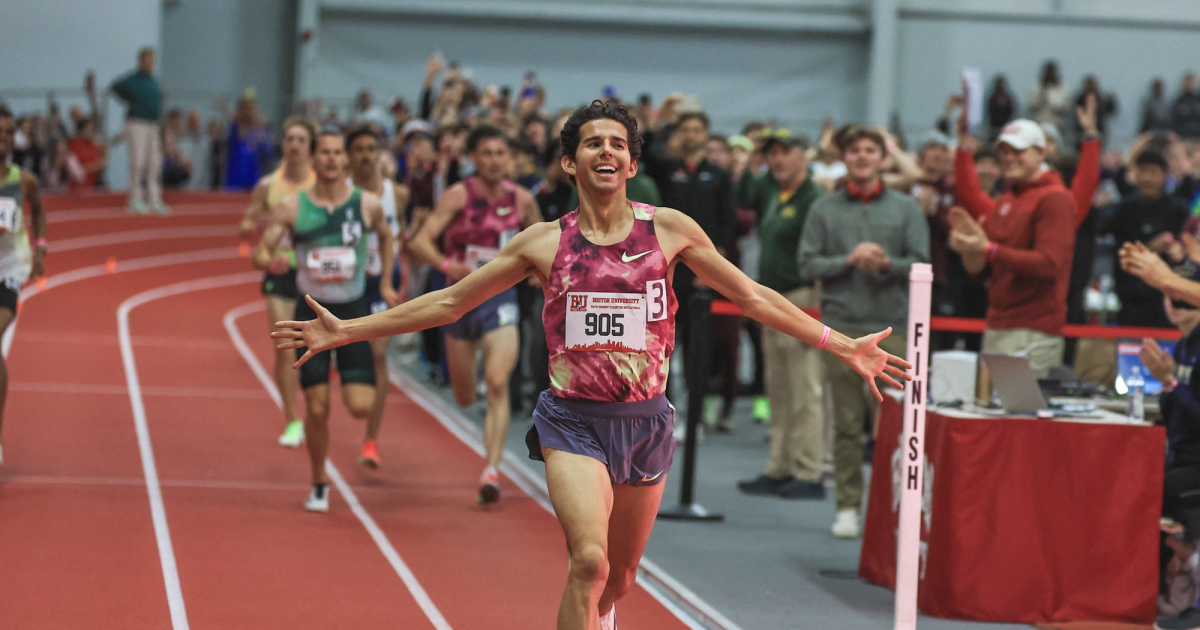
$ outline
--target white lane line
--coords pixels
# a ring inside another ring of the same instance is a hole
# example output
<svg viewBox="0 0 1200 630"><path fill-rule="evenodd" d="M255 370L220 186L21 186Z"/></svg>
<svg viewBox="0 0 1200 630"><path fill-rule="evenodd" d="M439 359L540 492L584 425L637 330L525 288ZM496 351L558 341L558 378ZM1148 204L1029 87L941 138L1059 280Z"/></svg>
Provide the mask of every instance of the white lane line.
<svg viewBox="0 0 1200 630"><path fill-rule="evenodd" d="M262 278L260 272L245 272L236 274L197 279L163 286L141 292L123 301L118 307L117 314L121 353L148 496L172 623L173 630L189 630L189 625L155 463L153 450L147 423L142 392L134 357L129 325L129 313L136 307L161 298L196 291L256 282Z"/></svg>
<svg viewBox="0 0 1200 630"><path fill-rule="evenodd" d="M98 234L54 241L49 244L49 253L58 253L75 250L117 244L155 240L218 237L233 237L237 235L237 227L226 225L204 225L200 226L184 226L155 228Z"/></svg>
<svg viewBox="0 0 1200 630"><path fill-rule="evenodd" d="M134 218L148 218L152 220L165 220L156 216L144 216L134 215L120 209L110 208L96 209L57 210L47 212L47 223L61 223L77 221ZM227 204L240 203L243 207L247 202L242 200L230 201L198 202L183 204L172 204L172 210L171 217L184 216L223 215L242 216L243 208L214 208L212 204ZM180 207L180 205L197 206L203 206L198 208Z"/></svg>
<svg viewBox="0 0 1200 630"><path fill-rule="evenodd" d="M118 261L112 273L116 273L161 267L173 265L235 258L239 256L237 248L229 247L201 250L196 250ZM35 283L22 288L19 299L20 305L32 297L50 289L70 283L109 274L106 264L98 264L72 270L46 277L44 288L39 289ZM20 319L19 314L5 332L0 347L0 351L5 358L8 356L17 325Z"/></svg>
<svg viewBox="0 0 1200 630"><path fill-rule="evenodd" d="M355 492L346 482L332 462L327 459L325 463L325 471L383 554L433 625L438 630L452 630L450 626L412 572L371 516L362 506ZM282 400L274 382L245 341L236 324L237 319L249 314L265 310L265 304L260 300L234 308L225 314L223 322L233 344L247 364L278 406L282 407Z"/></svg>
<svg viewBox="0 0 1200 630"><path fill-rule="evenodd" d="M742 630L738 626L648 558L642 557L637 583L692 630L707 630L711 626L721 630ZM449 431L482 457L485 452L481 432L477 426L468 420L455 408L406 374L389 366L389 380L441 423ZM507 449L504 454L501 469L517 486L553 515L553 510L544 480L529 469L524 460ZM689 607L691 611L685 611L663 592L664 588Z"/></svg>

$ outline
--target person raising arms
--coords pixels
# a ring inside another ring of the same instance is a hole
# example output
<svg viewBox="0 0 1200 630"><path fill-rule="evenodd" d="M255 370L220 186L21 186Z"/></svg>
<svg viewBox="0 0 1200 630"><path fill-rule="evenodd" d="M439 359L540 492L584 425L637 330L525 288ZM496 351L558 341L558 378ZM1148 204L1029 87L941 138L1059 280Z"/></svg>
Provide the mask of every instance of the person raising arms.
<svg viewBox="0 0 1200 630"><path fill-rule="evenodd" d="M836 355L866 379L877 397L876 379L898 388L911 365L877 347L891 329L852 340L812 319L778 293L755 283L722 256L695 221L679 211L628 201L625 182L636 173L640 144L636 120L620 105L595 101L573 113L563 130L562 168L580 187L580 208L553 222L536 224L516 235L494 259L447 289L430 293L385 312L345 322L306 297L317 316L314 320L279 322L279 348L305 352L295 364L300 368L315 355L344 344L450 323L532 274L542 283L546 304L542 315L550 354L550 390L541 393L526 440L532 459L544 460L551 502L566 537L570 570L556 620L559 630L615 629L615 602L629 590L655 520L674 449L672 435L674 410L663 396L674 339L676 301L670 283L674 264L684 261L701 280L736 303L747 316Z"/></svg>

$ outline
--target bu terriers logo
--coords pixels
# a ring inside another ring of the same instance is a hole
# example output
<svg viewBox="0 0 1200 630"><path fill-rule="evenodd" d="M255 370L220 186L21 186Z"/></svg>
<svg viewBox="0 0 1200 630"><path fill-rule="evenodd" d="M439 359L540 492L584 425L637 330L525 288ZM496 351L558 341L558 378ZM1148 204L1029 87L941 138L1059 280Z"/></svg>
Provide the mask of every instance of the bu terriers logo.
<svg viewBox="0 0 1200 630"><path fill-rule="evenodd" d="M588 295L571 295L571 311L586 311L587 307L587 303Z"/></svg>

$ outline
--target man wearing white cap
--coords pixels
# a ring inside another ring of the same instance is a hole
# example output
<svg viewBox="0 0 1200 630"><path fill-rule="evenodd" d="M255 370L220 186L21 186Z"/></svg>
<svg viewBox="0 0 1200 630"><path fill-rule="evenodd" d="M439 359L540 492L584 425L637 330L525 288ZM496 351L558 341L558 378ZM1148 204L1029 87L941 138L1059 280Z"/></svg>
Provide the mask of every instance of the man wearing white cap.
<svg viewBox="0 0 1200 630"><path fill-rule="evenodd" d="M955 208L951 213L950 247L962 255L965 268L978 279L988 279L989 307L983 339L983 351L1027 354L1034 372L1043 378L1051 367L1062 362L1064 343L1062 328L1066 322L1067 296L1076 229L1075 204L1057 172L1045 166L1046 136L1041 126L1031 120L1021 119L1006 124L996 144L1008 189L992 204L973 203L977 192L970 161L960 154L956 162L956 194L967 209Z"/></svg>

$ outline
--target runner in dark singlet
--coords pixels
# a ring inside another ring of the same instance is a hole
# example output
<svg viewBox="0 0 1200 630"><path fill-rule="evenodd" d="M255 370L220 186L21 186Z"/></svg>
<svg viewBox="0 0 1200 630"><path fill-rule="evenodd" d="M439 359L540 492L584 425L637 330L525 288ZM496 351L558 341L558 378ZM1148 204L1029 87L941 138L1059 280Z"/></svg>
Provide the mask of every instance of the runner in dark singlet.
<svg viewBox="0 0 1200 630"><path fill-rule="evenodd" d="M471 131L467 140L468 152L477 174L448 188L435 209L409 244L409 250L417 258L446 274L448 283L456 283L497 256L507 243L522 229L540 221L540 212L532 194L506 178L510 160L507 138L497 128L484 126ZM465 408L476 400L477 354L482 353L487 405L484 434L487 463L481 477L477 500L481 503L493 503L499 499L498 467L502 457L510 422L509 380L518 359L519 343L516 327L518 312L515 290L509 289L490 298L457 321L443 326L450 379L457 403ZM439 237L442 244L441 252L433 244Z"/></svg>
<svg viewBox="0 0 1200 630"><path fill-rule="evenodd" d="M9 161L14 147L16 127L13 115L6 107L0 104L0 338L5 333L15 318L21 286L28 280L33 280L43 275L43 261L48 248L46 238L46 218L41 201L37 178ZM0 427L2 423L7 392L8 376L5 357L0 356ZM27 203L30 211L34 243L30 244L30 235L26 227L24 208ZM3 462L2 442L0 442L0 463Z"/></svg>
<svg viewBox="0 0 1200 630"><path fill-rule="evenodd" d="M308 348L300 363L319 352L358 340L412 331L451 322L530 275L542 281L547 301L543 316L551 354L551 389L540 397L527 443L532 457L544 459L551 502L565 534L569 555L569 576L556 621L559 630L615 629L615 602L632 586L640 558L653 526L673 452L673 410L663 395L673 338L675 302L670 286L672 266L682 260L703 282L735 302L748 317L837 355L864 378L880 399L876 380L900 388L908 363L879 349L877 344L891 329L855 340L829 330L774 291L752 281L722 257L696 223L680 211L629 203L624 182L636 173L640 144L636 120L620 105L596 101L572 114L563 131L563 168L578 183L581 207L557 222L536 225L517 235L494 260L458 283L380 314L344 322L317 308L318 320L279 322L284 331L273 334L285 349Z"/></svg>

